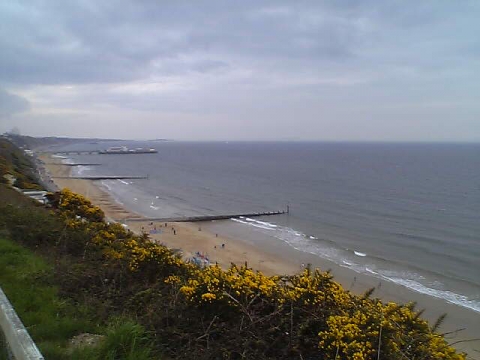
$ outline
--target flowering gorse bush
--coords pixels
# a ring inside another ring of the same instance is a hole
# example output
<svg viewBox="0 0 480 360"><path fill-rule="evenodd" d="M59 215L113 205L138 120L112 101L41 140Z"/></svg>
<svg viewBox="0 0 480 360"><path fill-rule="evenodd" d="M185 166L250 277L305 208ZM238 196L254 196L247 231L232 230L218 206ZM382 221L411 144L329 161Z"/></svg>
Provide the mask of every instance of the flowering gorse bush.
<svg viewBox="0 0 480 360"><path fill-rule="evenodd" d="M139 281L149 279L142 290L129 290L129 304L143 304L135 309L140 318L145 313L144 321L157 333L167 336L171 357L189 356L203 359L232 358L306 358L358 360L363 359L465 359L465 354L458 354L448 345L443 337L435 333L414 309L412 304L400 305L350 293L333 280L330 273L306 269L295 276L267 276L248 267L233 265L225 271L216 265L200 268L184 261L164 246L152 243L147 236L136 235L119 224L105 223L103 212L84 198L66 189L57 195L54 205L68 229L84 234L84 256L101 257L104 267L113 266L129 281L137 286ZM115 293L117 297L124 291L115 284Z"/></svg>
<svg viewBox="0 0 480 360"><path fill-rule="evenodd" d="M91 202L82 196L78 194L74 193L68 189L63 189L56 197L55 194L52 198L58 208L65 216L78 219L83 219L87 221L100 222L104 220L104 214L102 210L98 206L94 206Z"/></svg>

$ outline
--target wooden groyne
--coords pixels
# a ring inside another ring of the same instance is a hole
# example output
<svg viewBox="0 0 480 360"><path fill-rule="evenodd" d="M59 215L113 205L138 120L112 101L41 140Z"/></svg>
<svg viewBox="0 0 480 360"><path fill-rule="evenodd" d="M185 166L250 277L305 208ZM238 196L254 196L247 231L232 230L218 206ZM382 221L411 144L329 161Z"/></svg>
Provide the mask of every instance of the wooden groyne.
<svg viewBox="0 0 480 360"><path fill-rule="evenodd" d="M223 220L235 218L248 217L250 218L255 217L267 216L287 214L289 212L287 207L287 210L276 211L236 214L211 215L199 216L176 217L164 218L138 218L124 219L125 222L138 222L142 221L159 222L197 222L219 220Z"/></svg>
<svg viewBox="0 0 480 360"><path fill-rule="evenodd" d="M148 176L132 176L128 175L124 176L120 176L114 175L115 176L105 175L103 175L98 176L52 176L52 179L73 179L94 180L110 180L131 179L148 179Z"/></svg>
<svg viewBox="0 0 480 360"><path fill-rule="evenodd" d="M46 165L63 166L72 166L70 167L79 166L99 166L103 164L97 163L46 163Z"/></svg>
<svg viewBox="0 0 480 360"><path fill-rule="evenodd" d="M142 154L154 154L159 152L153 149L151 150L146 150L142 151L136 150L128 151L130 150L120 151L97 150L80 150L58 151L42 151L41 153L45 154L64 155L116 155L121 154L119 155Z"/></svg>
<svg viewBox="0 0 480 360"><path fill-rule="evenodd" d="M75 154L73 155L90 155L99 154L100 152L100 150L72 150L68 151L41 151L42 153L47 154L69 155Z"/></svg>

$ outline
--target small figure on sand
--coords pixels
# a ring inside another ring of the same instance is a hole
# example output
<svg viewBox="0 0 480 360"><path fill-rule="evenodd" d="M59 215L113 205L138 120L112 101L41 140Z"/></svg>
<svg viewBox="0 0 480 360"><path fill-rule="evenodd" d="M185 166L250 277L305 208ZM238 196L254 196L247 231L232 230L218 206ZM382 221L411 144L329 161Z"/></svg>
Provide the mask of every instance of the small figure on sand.
<svg viewBox="0 0 480 360"><path fill-rule="evenodd" d="M225 248L225 244L223 242L222 244L222 248Z"/></svg>

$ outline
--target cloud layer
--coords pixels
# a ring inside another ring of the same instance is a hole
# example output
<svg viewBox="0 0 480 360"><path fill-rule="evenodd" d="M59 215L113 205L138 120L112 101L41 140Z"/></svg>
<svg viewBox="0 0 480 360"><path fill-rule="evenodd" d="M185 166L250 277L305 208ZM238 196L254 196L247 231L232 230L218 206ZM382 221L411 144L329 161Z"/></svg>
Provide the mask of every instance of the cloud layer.
<svg viewBox="0 0 480 360"><path fill-rule="evenodd" d="M122 0L111 2L84 0L68 2L42 0L0 3L0 79L1 131L16 126L35 135L97 136L149 138L206 139L385 140L425 140L480 141L479 72L480 44L478 40L480 7L476 1L457 3L430 1L421 2L327 1L272 2L268 1L216 2L212 1L172 2Z"/></svg>
<svg viewBox="0 0 480 360"><path fill-rule="evenodd" d="M15 114L24 112L30 109L30 103L24 98L8 92L1 88L0 89L0 117L7 117Z"/></svg>

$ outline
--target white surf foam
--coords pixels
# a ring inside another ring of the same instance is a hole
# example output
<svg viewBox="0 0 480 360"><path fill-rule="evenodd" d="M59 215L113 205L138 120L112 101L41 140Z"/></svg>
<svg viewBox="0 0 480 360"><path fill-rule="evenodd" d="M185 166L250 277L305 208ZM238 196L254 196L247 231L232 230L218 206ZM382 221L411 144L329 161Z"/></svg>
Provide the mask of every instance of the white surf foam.
<svg viewBox="0 0 480 360"><path fill-rule="evenodd" d="M451 291L435 289L418 282L426 277L416 274L407 272L398 272L379 269L374 264L358 264L351 260L352 253L327 246L322 242L310 240L318 240L313 236L308 236L291 228L279 226L275 228L263 225L253 219L240 217L239 219L230 219L233 221L266 230L275 230L273 236L285 242L295 249L304 252L309 253L334 262L341 266L346 267L356 272L365 274L389 281L408 288L414 291L441 299L450 303L470 309L480 313L480 301L470 299L464 295L457 294ZM352 251L356 257L368 259L367 254L359 251ZM419 280L412 280L412 278Z"/></svg>
<svg viewBox="0 0 480 360"><path fill-rule="evenodd" d="M116 179L121 183L122 183L126 185L129 185L129 183L123 180L119 179Z"/></svg>
<svg viewBox="0 0 480 360"><path fill-rule="evenodd" d="M367 255L367 254L360 252L354 251L354 254L360 257L366 257Z"/></svg>
<svg viewBox="0 0 480 360"><path fill-rule="evenodd" d="M239 218L233 218L229 219L232 220L232 221L244 224L248 224L249 223L239 219L242 218L242 217Z"/></svg>
<svg viewBox="0 0 480 360"><path fill-rule="evenodd" d="M240 219L236 218L231 218L230 220L240 223L244 224L257 228L268 230L275 230L274 228L267 226L262 225L255 222L249 221L244 221ZM246 218L245 220L247 220Z"/></svg>
<svg viewBox="0 0 480 360"><path fill-rule="evenodd" d="M76 169L76 175L79 176L83 174L85 172L91 170L91 167L87 166L77 166Z"/></svg>
<svg viewBox="0 0 480 360"><path fill-rule="evenodd" d="M102 181L101 184L110 191L113 189L108 185L107 181Z"/></svg>
<svg viewBox="0 0 480 360"><path fill-rule="evenodd" d="M274 228L278 227L277 226L277 225L267 222L257 220L249 218L245 218L246 221L262 225ZM243 218L242 216L241 218Z"/></svg>
<svg viewBox="0 0 480 360"><path fill-rule="evenodd" d="M395 277L381 276L384 278L397 284L401 285L417 292L438 298L442 299L450 303L458 305L472 310L480 313L480 302L470 299L466 296L457 294L453 292L446 290L441 290L430 288L414 280Z"/></svg>

